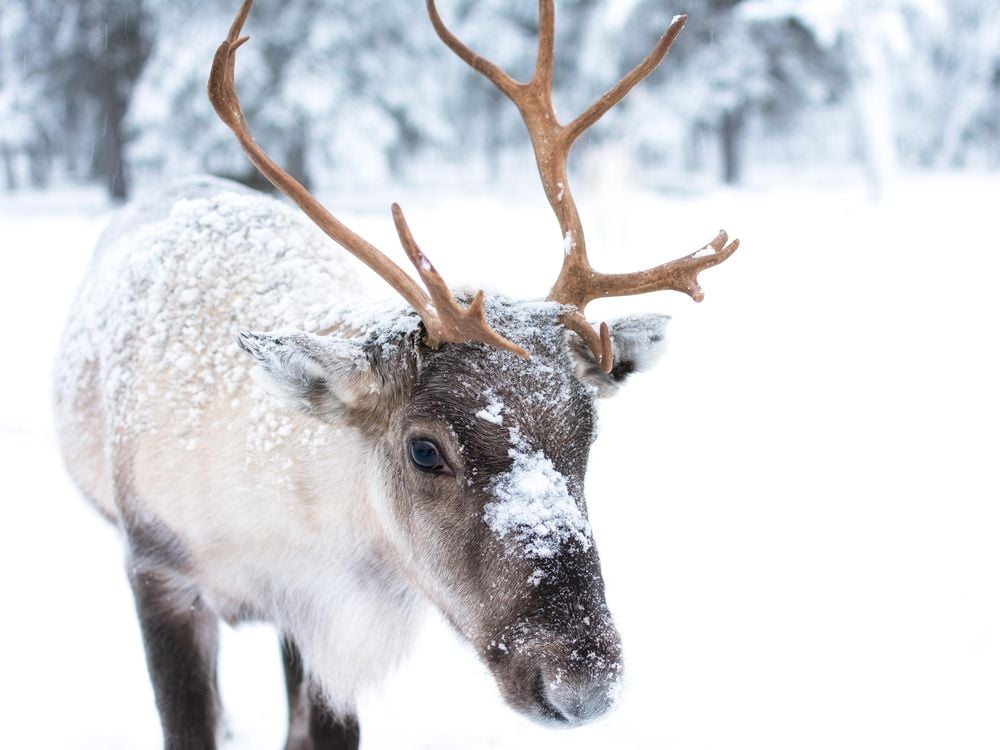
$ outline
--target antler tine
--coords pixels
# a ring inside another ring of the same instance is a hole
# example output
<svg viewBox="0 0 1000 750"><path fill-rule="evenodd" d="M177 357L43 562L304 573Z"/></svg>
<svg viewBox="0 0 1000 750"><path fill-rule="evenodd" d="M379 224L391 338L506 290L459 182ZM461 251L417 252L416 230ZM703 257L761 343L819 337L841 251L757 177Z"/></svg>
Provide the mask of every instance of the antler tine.
<svg viewBox="0 0 1000 750"><path fill-rule="evenodd" d="M455 299L446 283L417 244L413 237L400 206L394 202L392 206L392 215L402 246L426 286L438 315L441 331L437 333L444 341L475 340L513 353L527 360L529 355L523 348L496 334L489 326L485 318L483 306L484 292L479 290L467 308L463 310Z"/></svg>
<svg viewBox="0 0 1000 750"><path fill-rule="evenodd" d="M457 56L478 72L487 78L512 100L516 100L517 91L525 86L515 80L496 65L475 53L456 37L443 22L436 8L434 0L427 0L426 4L431 23L439 37Z"/></svg>
<svg viewBox="0 0 1000 750"><path fill-rule="evenodd" d="M704 296L697 277L700 272L721 263L730 257L739 247L739 239L727 244L728 234L721 230L716 238L699 250L686 256L643 271L619 274L595 274L591 287L586 290L583 304L591 300L603 297L628 296L666 290L679 291L689 295L697 302L701 302Z"/></svg>
<svg viewBox="0 0 1000 750"><path fill-rule="evenodd" d="M728 259L740 246L738 239L726 244L729 236L721 229L716 238L699 250L686 256L643 271L619 274L605 274L589 269L589 276L579 284L565 284L554 289L549 298L571 306L576 309L562 316L563 324L580 335L590 348L597 362L605 372L611 372L612 366L610 342L605 342L606 323L601 323L601 336L597 334L582 314L587 303L599 298L634 295L658 291L679 291L689 295L696 302L701 302L704 296L698 280L699 273Z"/></svg>
<svg viewBox="0 0 1000 750"><path fill-rule="evenodd" d="M416 248L417 257L403 244L428 288L431 297L407 274L381 251L338 220L296 180L272 160L253 138L242 110L235 83L235 53L250 37L240 36L254 0L244 0L225 38L214 56L208 84L208 96L218 116L232 130L251 162L274 186L290 198L321 230L387 281L416 311L424 323L428 345L435 346L443 342L457 343L469 340L476 340L528 357L527 353L521 348L492 331L485 320L481 292L466 310L462 310L447 289L447 285L422 253ZM416 246L407 232L412 248Z"/></svg>
<svg viewBox="0 0 1000 750"><path fill-rule="evenodd" d="M691 254L646 270L616 274L603 274L588 267L589 274L583 279L574 279L575 283L571 283L562 278L550 295L550 299L582 309L591 301L601 298L634 295L667 290L683 292L698 302L702 301L703 294L697 278L699 273L728 259L739 248L739 239L726 244L729 236L721 229L719 234L708 244Z"/></svg>
<svg viewBox="0 0 1000 750"><path fill-rule="evenodd" d="M617 83L566 126L567 137L571 142L576 140L579 136L625 97L634 87L648 76L664 59L687 20L687 15L679 15L674 17L656 45L645 58L624 76Z"/></svg>
<svg viewBox="0 0 1000 750"><path fill-rule="evenodd" d="M539 26L536 62L532 82L537 84L543 91L551 95L554 57L554 0L539 0Z"/></svg>
<svg viewBox="0 0 1000 750"><path fill-rule="evenodd" d="M572 311L564 314L561 319L565 327L579 335L592 352L597 363L604 371L610 373L613 367L613 353L609 327L605 322L601 322L599 333L580 311Z"/></svg>

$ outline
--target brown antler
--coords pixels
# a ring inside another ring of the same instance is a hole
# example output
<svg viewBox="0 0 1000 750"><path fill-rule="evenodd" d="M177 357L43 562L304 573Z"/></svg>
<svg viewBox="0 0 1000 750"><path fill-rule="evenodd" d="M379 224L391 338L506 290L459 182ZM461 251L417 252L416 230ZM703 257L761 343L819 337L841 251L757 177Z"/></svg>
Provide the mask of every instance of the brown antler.
<svg viewBox="0 0 1000 750"><path fill-rule="evenodd" d="M604 370L610 372L612 367L611 344L606 325L602 323L599 335L582 315L586 304L595 298L630 295L667 289L685 292L699 302L703 296L697 281L697 272L726 260L738 247L738 240L726 245L727 235L723 231L705 248L683 258L643 271L625 274L601 274L589 265L582 225L569 185L567 174L567 158L577 138L622 99L662 61L686 21L686 16L676 16L651 52L616 84L567 125L559 124L552 102L552 80L554 33L554 0L539 0L539 38L534 73L527 83L516 81L494 64L474 53L445 26L437 11L434 0L426 0L431 22L442 41L461 59L496 85L517 107L528 130L545 194L557 218L562 233L565 256L561 271L547 299L577 308L563 315L564 324L583 338Z"/></svg>
<svg viewBox="0 0 1000 750"><path fill-rule="evenodd" d="M401 242L427 288L430 296L396 264L379 250L334 217L297 181L275 163L253 139L242 111L236 89L234 69L237 49L250 38L240 35L253 1L244 0L227 36L215 53L208 85L208 96L217 114L236 136L251 162L273 185L294 201L313 222L335 241L362 261L389 283L419 314L426 330L426 340L431 347L443 342L479 341L527 357L525 350L494 332L484 317L482 291L478 292L468 307L463 309L453 296L442 278L415 244L398 205L393 205L392 211Z"/></svg>

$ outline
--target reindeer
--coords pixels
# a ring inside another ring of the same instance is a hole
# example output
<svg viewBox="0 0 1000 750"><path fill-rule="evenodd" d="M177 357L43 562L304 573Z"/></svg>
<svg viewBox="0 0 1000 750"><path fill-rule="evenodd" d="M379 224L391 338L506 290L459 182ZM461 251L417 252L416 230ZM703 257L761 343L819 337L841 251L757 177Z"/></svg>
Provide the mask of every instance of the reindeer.
<svg viewBox="0 0 1000 750"><path fill-rule="evenodd" d="M547 299L522 302L480 292L455 295L416 243L397 204L391 210L400 241L424 287L334 216L266 155L250 134L237 97L233 68L252 0L245 0L212 64L209 87L211 103L261 173L303 211L212 177L189 180L123 210L103 235L67 325L56 371L56 409L63 455L80 490L124 533L127 565L166 749L216 748L222 710L216 680L218 622L269 621L281 634L289 704L288 750L359 747L356 696L401 658L423 609L433 605L478 652L510 707L546 724L575 726L598 717L612 705L622 673L621 644L605 599L601 568L584 501L584 477L595 430L595 402L654 361L662 345L665 315L631 316L594 328L583 314L592 299L673 289L701 300L698 272L726 260L738 247L723 232L694 254L636 273L602 274L589 265L581 222L567 179L566 160L574 141L659 64L686 20L677 16L647 58L575 119L560 125L551 104L554 2L541 0L537 60L531 81L520 83L460 43L427 0L430 20L443 42L514 101L527 125L546 196L558 219L565 258ZM360 298L349 266L316 227L383 277L406 303L373 304Z"/></svg>

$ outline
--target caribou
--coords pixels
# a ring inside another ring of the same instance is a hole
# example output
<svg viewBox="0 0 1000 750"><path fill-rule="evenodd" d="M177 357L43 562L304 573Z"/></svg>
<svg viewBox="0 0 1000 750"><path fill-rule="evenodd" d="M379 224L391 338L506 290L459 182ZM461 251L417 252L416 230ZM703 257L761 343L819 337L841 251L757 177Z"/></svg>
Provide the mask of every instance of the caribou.
<svg viewBox="0 0 1000 750"><path fill-rule="evenodd" d="M78 489L121 531L147 662L167 750L209 750L219 743L222 710L215 671L220 622L267 621L279 632L288 688L288 750L359 747L357 696L403 657L425 608L433 606L478 653L510 707L547 725L578 726L608 711L622 677L621 643L606 602L598 552L585 508L584 485L598 399L610 395L633 373L650 367L663 346L665 315L635 315L593 326L584 314L593 299L674 289L701 300L698 273L729 258L739 245L722 232L696 253L635 273L605 274L592 268L566 169L573 143L661 62L686 21L678 15L647 57L576 118L562 125L552 106L554 0L540 0L537 57L531 80L519 82L456 39L428 0L429 21L445 44L513 101L527 126L546 197L558 220L564 261L545 300L513 300L497 294L453 292L415 240L398 205L391 207L395 228L420 282L334 216L265 153L251 135L236 92L234 65L252 0L244 1L211 66L208 97L258 170L302 210L224 180L192 177L122 209L103 234L69 317L55 371L56 412L62 453ZM348 258L330 239L378 273L404 301L373 303L362 296Z"/></svg>

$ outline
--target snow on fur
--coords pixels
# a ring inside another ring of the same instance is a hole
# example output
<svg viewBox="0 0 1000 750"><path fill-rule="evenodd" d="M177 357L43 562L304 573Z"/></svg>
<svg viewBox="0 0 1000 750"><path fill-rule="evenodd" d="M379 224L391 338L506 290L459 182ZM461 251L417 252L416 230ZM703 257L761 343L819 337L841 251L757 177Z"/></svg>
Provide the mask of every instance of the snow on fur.
<svg viewBox="0 0 1000 750"><path fill-rule="evenodd" d="M107 426L112 439L121 441L137 433L167 430L189 450L199 449L199 436L207 420L222 420L222 428L245 432L248 459L259 460L289 441L313 451L326 445L330 430L323 424L292 432L291 414L277 398L254 385L250 377L253 365L235 343L238 330L270 331L277 328L382 339L385 344L419 325L419 318L398 300L376 303L344 296L345 279L351 278L350 259L294 209L221 180L198 180L176 186L189 195L164 210L161 203L131 205L102 237L89 277L76 301L63 345L65 353L57 377L57 388L68 400L85 382L97 380L96 363L101 362L105 404L115 405ZM147 408L154 403L165 409L171 419L155 418ZM229 315L205 318L205 303Z"/></svg>
<svg viewBox="0 0 1000 750"><path fill-rule="evenodd" d="M499 398L495 392L490 391L486 393L489 400L485 407L476 412L476 418L498 425L503 425L503 420L502 412L505 407L503 401Z"/></svg>
<svg viewBox="0 0 1000 750"><path fill-rule="evenodd" d="M531 450L516 428L511 428L511 440L514 445L507 453L513 460L513 466L494 480L492 489L497 500L485 506L484 519L492 531L500 538L510 537L522 544L525 556L532 558L553 558L566 542L576 542L586 551L591 545L591 527L568 489L567 480L541 451Z"/></svg>

